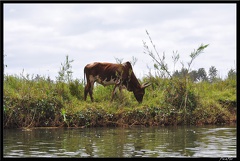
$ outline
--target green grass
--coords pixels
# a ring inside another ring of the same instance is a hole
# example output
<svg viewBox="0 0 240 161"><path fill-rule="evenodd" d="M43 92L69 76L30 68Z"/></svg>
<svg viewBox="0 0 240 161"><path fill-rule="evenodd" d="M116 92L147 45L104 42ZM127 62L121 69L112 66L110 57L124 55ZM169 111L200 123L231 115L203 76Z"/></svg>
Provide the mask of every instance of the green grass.
<svg viewBox="0 0 240 161"><path fill-rule="evenodd" d="M230 123L236 121L236 80L230 79L213 83L203 82L198 83L188 82L182 79L164 79L152 77L143 79L144 83L148 81L152 83L151 87L146 88L142 104L138 104L132 92L123 89L121 95L118 91L114 100L110 102L113 86L104 87L100 85L95 85L93 95L96 102L91 102L88 95L87 101L83 101L84 85L80 80L73 80L69 83L58 82L54 83L43 77L37 80L30 79L14 75L4 75L3 104L3 128L39 127L45 127L49 126L60 127L78 127L111 126L132 126L137 125L152 126L167 125L190 124L198 125L201 124L211 124Z"/></svg>

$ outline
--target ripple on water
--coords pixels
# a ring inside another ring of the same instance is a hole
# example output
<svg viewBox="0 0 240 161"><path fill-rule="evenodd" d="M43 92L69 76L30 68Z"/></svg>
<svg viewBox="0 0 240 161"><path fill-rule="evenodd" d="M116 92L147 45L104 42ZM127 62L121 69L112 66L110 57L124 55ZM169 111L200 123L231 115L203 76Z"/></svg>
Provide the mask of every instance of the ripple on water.
<svg viewBox="0 0 240 161"><path fill-rule="evenodd" d="M146 135L144 130L138 129L132 132L131 129L127 129L127 134L122 128L120 132L121 138L117 135L119 131L116 127L116 132L111 132L114 130L100 130L96 128L83 130L79 131L85 135L79 135L78 130L62 130L51 131L52 138L50 140L48 136L43 136L41 130L39 130L39 135L35 135L30 138L23 136L21 131L17 136L16 131L11 132L8 131L7 135L4 135L4 157L11 157L15 158L20 157L75 157L79 158L84 157L107 157L116 154L116 157L180 157L236 157L236 129L226 128L218 128L214 129L208 128L194 128L196 132L188 133L194 130L190 128L188 132L181 128L172 130L171 128L166 128L163 135L162 131L163 127L159 130L153 131L154 135L150 135L147 127L146 130ZM38 130L34 130L35 134L38 134ZM59 136L63 139L59 142ZM184 138L185 142L181 142Z"/></svg>
<svg viewBox="0 0 240 161"><path fill-rule="evenodd" d="M50 149L47 151L52 152L57 152L59 150L54 149Z"/></svg>

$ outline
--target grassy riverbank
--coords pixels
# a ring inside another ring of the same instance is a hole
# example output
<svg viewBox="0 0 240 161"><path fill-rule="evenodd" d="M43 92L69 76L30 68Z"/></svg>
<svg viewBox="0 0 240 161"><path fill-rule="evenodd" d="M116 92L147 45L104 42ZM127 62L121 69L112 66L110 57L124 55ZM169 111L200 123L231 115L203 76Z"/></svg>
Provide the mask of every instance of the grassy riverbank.
<svg viewBox="0 0 240 161"><path fill-rule="evenodd" d="M213 83L205 82L194 83L185 79L166 79L155 77L144 78L142 82L152 82L151 86L147 88L142 104L138 104L131 92L124 90L122 94L118 93L114 101L110 102L113 86L104 87L98 84L94 89L94 95L95 101L93 104L88 97L87 102L83 101L84 85L81 80L72 80L67 83L58 81L54 82L44 77L39 76L37 79L32 79L21 76L4 75L3 104L3 128L40 127L83 127L106 126L120 126L122 127L138 125L151 126L189 124L195 125L208 124L219 124L236 122L237 109L236 100L236 79L232 79L220 80Z"/></svg>

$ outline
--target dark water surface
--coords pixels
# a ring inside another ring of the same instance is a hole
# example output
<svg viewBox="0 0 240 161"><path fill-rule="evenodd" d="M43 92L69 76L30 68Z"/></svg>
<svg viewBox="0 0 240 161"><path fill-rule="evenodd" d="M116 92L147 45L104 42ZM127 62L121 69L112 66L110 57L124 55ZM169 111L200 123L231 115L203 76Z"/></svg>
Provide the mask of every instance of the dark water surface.
<svg viewBox="0 0 240 161"><path fill-rule="evenodd" d="M199 127L191 126L161 127L144 127L122 128L95 128L75 129L67 128L33 129L25 131L20 129L3 129L3 157L218 157L216 158L225 157L236 157L236 125L233 126L203 126Z"/></svg>

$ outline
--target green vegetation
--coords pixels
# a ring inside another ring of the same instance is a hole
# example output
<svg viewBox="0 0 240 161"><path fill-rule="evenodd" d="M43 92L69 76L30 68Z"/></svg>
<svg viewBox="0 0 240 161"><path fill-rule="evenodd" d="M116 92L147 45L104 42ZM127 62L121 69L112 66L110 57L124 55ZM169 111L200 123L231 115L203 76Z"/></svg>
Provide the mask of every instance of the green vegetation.
<svg viewBox="0 0 240 161"><path fill-rule="evenodd" d="M113 126L130 127L135 125L154 126L175 125L184 124L188 125L217 124L236 122L237 105L236 104L236 73L232 68L228 74L228 78L222 80L216 76L217 69L214 67L209 68L209 80L205 73L201 77L197 74L205 72L201 69L195 72L191 71L191 64L203 50L209 45L202 45L195 51L190 54L191 61L187 63L188 67L185 69L183 61L181 72L170 72L164 60L165 56L160 57L148 33L147 33L155 50L155 55L150 49L144 41L145 53L152 57L154 61L154 67L158 73L154 76L150 74L140 80L140 83L147 82L152 82L151 86L146 89L142 104L138 104L134 97L132 92L125 90L120 93L118 92L114 100L110 102L113 86L104 87L100 85L96 85L93 92L95 100L92 104L88 96L87 102L83 100L84 90L84 82L78 79L72 80L71 62L74 60L69 60L67 55L66 60L62 65L55 82L47 78L38 75L34 78L29 78L29 75L25 76L21 75L4 75L3 104L3 128L40 127L84 127L107 126ZM175 66L181 56L175 52L172 58ZM133 58L135 64L137 59ZM196 79L193 79L194 73Z"/></svg>
<svg viewBox="0 0 240 161"><path fill-rule="evenodd" d="M138 104L133 95L133 93L123 90L122 95L118 92L114 101L110 102L111 93L113 88L112 86L104 87L98 84L94 89L94 95L95 101L93 104L88 97L87 102L83 101L84 83L77 79L69 82L53 82L46 78L38 76L38 79L31 79L20 76L4 75L3 108L3 128L34 127L54 126L59 127L77 127L100 126L124 126L143 125L147 126L162 125L195 124L193 125L206 124L213 124L230 123L236 121L236 79L230 78L212 83L204 82L195 83L191 81L187 84L184 80L175 78L171 79L156 77L143 78L144 82L149 81L153 84L146 89L146 93L142 104ZM188 93L188 97L185 105L185 97L186 87Z"/></svg>
<svg viewBox="0 0 240 161"><path fill-rule="evenodd" d="M186 105L186 112L184 105L184 97L186 85L185 81L172 80L154 77L144 78L144 81L149 81L153 83L147 90L142 104L138 104L132 93L124 90L121 96L119 92L114 102L110 102L111 93L113 87L109 86L105 87L97 85L94 90L95 103L92 103L89 98L86 102L83 99L84 84L77 79L68 83L58 82L54 83L43 77L41 77L36 80L30 80L22 77L5 75L4 80L4 84L3 124L4 128L29 127L49 126L66 127L108 126L122 126L143 125L147 126L162 125L192 124L196 125L205 124L231 123L236 121L236 79L227 79L213 83L205 82L196 83L192 82L188 82L188 99Z"/></svg>

